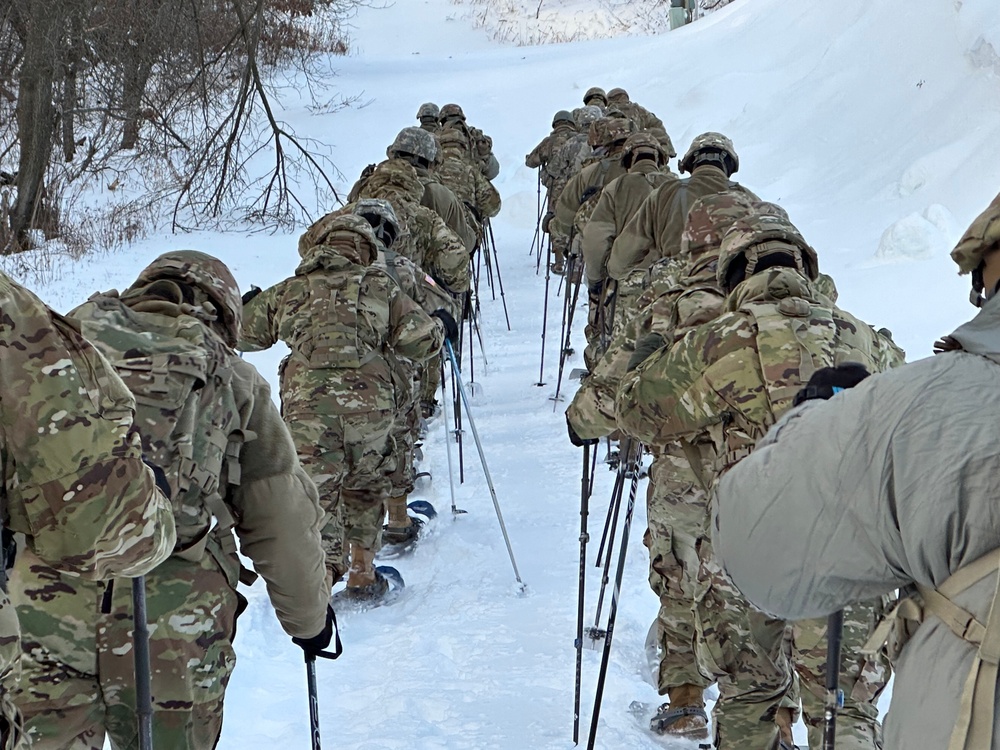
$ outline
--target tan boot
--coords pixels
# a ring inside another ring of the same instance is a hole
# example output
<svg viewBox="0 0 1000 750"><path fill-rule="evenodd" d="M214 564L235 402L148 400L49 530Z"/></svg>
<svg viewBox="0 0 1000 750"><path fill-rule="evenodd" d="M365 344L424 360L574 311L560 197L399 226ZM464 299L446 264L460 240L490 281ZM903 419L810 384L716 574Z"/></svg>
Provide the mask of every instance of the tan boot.
<svg viewBox="0 0 1000 750"><path fill-rule="evenodd" d="M375 552L352 542L350 548L351 565L349 570L347 582L348 588L360 588L369 587L375 584L377 579L374 563Z"/></svg>
<svg viewBox="0 0 1000 750"><path fill-rule="evenodd" d="M786 707L781 707L776 710L774 721L778 728L779 734L779 750L797 750L797 746L794 743L792 732L792 727L794 723L793 709Z"/></svg>
<svg viewBox="0 0 1000 750"><path fill-rule="evenodd" d="M683 737L691 739L703 739L708 737L708 718L704 709L705 705L702 688L692 685L682 685L668 689L669 702L660 706L650 723L651 730L657 734Z"/></svg>
<svg viewBox="0 0 1000 750"><path fill-rule="evenodd" d="M387 504L388 508L388 516L387 527L393 529L402 529L411 525L411 520L407 510L407 505L408 495L404 495L396 497L390 497Z"/></svg>

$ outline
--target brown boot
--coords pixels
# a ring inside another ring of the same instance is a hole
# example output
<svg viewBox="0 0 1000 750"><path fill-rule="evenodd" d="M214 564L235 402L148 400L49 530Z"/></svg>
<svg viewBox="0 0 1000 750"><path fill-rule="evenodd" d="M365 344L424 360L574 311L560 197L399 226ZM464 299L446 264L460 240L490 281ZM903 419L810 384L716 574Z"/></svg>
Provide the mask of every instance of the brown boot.
<svg viewBox="0 0 1000 750"><path fill-rule="evenodd" d="M792 729L795 719L792 709L787 707L779 707L776 712L774 721L778 728L779 734L779 750L798 750L793 740Z"/></svg>
<svg viewBox="0 0 1000 750"><path fill-rule="evenodd" d="M692 739L703 739L708 737L708 718L704 708L703 689L693 685L682 685L668 689L669 702L660 706L650 723L651 730L656 734L682 737Z"/></svg>
<svg viewBox="0 0 1000 750"><path fill-rule="evenodd" d="M347 588L360 588L369 587L376 583L377 578L374 563L375 552L351 541L350 550L351 565L348 573Z"/></svg>
<svg viewBox="0 0 1000 750"><path fill-rule="evenodd" d="M407 510L407 503L408 495L404 495L396 497L390 497L387 504L388 508L388 515L387 528L402 529L411 525L411 520Z"/></svg>

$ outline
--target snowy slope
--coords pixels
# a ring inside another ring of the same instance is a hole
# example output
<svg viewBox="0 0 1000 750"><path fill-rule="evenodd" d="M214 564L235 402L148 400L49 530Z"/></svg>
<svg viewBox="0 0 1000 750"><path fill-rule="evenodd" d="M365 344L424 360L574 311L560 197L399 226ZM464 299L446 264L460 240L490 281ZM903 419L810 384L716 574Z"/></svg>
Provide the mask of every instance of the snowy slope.
<svg viewBox="0 0 1000 750"><path fill-rule="evenodd" d="M496 48L459 18L448 0L426 0L358 14L354 55L338 62L344 94L362 93L367 106L325 117L310 116L304 102L285 101L285 115L300 132L335 144L335 160L350 180L375 160L423 101L460 102L471 121L491 134L503 169L496 182L505 206L495 225L512 331L507 333L499 300L483 300L488 368L476 361L477 394L473 407L528 596L516 596L514 577L468 432L465 458L468 481L458 489L458 505L470 511L453 522L444 512L428 543L398 565L409 583L404 598L393 607L341 617L346 653L338 662L319 664L323 738L328 748L570 748L579 510L580 452L565 439L561 409L553 413L557 319L551 325L544 387L536 388L543 285L528 254L536 213L535 173L523 167L523 157L546 132L553 111L576 106L589 85L621 86L663 119L679 150L704 129L731 134L741 155L740 180L764 198L780 202L819 251L822 267L839 281L842 306L875 324L889 326L912 359L930 354L930 342L970 316L966 280L957 278L946 252L968 222L999 190L995 166L1000 156L1000 25L993 0L844 2L743 0L687 28L658 37L608 40L535 48ZM281 632L258 584L236 640L239 661L228 695L222 749L309 746L302 655ZM96 289L125 286L148 260L169 247L195 247L224 257L242 284L268 285L289 274L297 261L294 236L198 234L150 239L119 255L93 258L66 268L37 289L58 309L70 308ZM656 692L647 682L643 643L657 604L646 583L642 486L632 537L598 747L663 748L627 710L632 701L656 704ZM442 423L437 421L424 451L435 480L423 494L446 512L449 502ZM613 477L600 469L592 503L591 534L600 532ZM587 652L584 665L584 732L589 721L598 655ZM270 379L283 351L250 357ZM590 568L589 591L595 592L600 571Z"/></svg>

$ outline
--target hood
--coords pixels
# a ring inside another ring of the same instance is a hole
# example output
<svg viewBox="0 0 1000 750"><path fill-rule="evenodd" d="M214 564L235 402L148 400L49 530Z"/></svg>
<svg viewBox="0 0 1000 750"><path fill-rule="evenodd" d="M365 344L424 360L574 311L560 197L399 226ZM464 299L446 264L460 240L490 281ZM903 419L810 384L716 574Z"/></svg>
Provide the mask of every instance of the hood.
<svg viewBox="0 0 1000 750"><path fill-rule="evenodd" d="M751 276L737 285L726 301L726 309L733 312L748 302L769 301L778 301L790 298L800 298L808 302L817 303L816 296L807 279L794 269L783 267L771 267Z"/></svg>

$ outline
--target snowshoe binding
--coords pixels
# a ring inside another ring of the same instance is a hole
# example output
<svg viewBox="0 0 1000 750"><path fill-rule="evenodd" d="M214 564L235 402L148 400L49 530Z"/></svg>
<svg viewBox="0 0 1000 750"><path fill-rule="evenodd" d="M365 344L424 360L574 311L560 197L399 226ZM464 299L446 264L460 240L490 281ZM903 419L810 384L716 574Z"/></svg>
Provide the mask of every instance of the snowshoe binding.
<svg viewBox="0 0 1000 750"><path fill-rule="evenodd" d="M361 611L393 603L400 595L405 587L405 583L399 571L391 566L380 565L375 568L375 581L371 584L360 586L348 586L342 590L333 594L332 600L336 608Z"/></svg>
<svg viewBox="0 0 1000 750"><path fill-rule="evenodd" d="M388 525L384 527L382 538L383 545L378 554L380 558L391 559L407 553L415 547L424 534L426 523L437 516L436 510L432 504L425 500L416 500L409 503L407 507L410 523L405 526L395 527Z"/></svg>

